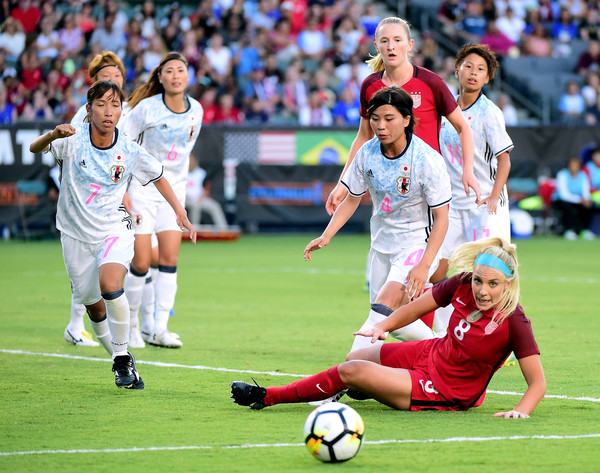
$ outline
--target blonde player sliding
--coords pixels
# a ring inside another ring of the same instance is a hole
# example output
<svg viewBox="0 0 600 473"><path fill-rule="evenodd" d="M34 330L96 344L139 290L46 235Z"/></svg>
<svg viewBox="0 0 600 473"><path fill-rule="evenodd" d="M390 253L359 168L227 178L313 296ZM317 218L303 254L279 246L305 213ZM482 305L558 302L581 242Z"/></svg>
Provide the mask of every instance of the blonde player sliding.
<svg viewBox="0 0 600 473"><path fill-rule="evenodd" d="M71 282L74 302L85 304L96 337L112 357L116 386L134 389L144 389L144 384L136 369L134 357L128 350L129 322L129 305L123 289L123 281L133 255L134 239L131 218L122 204L128 181L134 177L142 184L152 183L173 208L177 226L188 229L193 242L196 237L195 231L163 173L163 166L142 148L122 134L116 126L121 116L123 95L120 87L109 80L93 84L86 95L88 116L85 123L60 125L34 140L29 148L33 154L49 150L61 166L62 180L57 209L57 228L61 233L64 261Z"/></svg>
<svg viewBox="0 0 600 473"><path fill-rule="evenodd" d="M178 200L183 205L185 201L186 189L190 154L199 135L203 117L203 109L199 103L185 93L188 83L188 63L184 56L177 52L170 52L162 58L159 65L153 70L145 84L137 88L128 99L129 110L123 122L123 131L163 164L166 176L171 183ZM182 342L177 335L168 330L169 313L173 307L177 290L177 267L181 238L181 230L175 223L172 209L160 193L142 186L133 180L128 190L134 212L135 234L135 254L125 281L125 290L130 303L131 319L136 321L151 261L151 234L157 233L159 257L155 291L155 315L142 313L141 330L142 339L152 345L173 348L181 348Z"/></svg>
<svg viewBox="0 0 600 473"><path fill-rule="evenodd" d="M369 101L368 114L370 125L376 136L361 147L341 182L348 189L348 195L336 210L322 235L308 244L304 252L305 260L310 260L312 252L325 247L356 210L362 197L369 190L373 203L373 215L370 222L371 237L370 262L370 295L371 309L361 331L369 330L410 299L421 295L431 275L437 267L439 251L448 227L448 205L451 199L450 181L442 157L413 133L415 122L412 97L400 87L390 87L379 90ZM392 333L396 337L405 340L419 340L433 338L433 332L420 319ZM370 346L370 339L356 336L351 351Z"/></svg>
<svg viewBox="0 0 600 473"><path fill-rule="evenodd" d="M466 44L458 51L455 61L455 74L459 81L459 95L457 99L463 115L472 128L475 142L473 167L475 175L481 186L481 199L464 194L462 183L462 150L459 136L449 122L443 120L440 135L440 147L449 173L452 186L452 200L449 212L449 228L442 247L440 267L432 279L437 282L445 277L448 266L448 259L454 250L463 243L490 237L499 237L510 242L510 228L509 205L506 185L511 165L509 154L514 145L506 130L502 111L482 93L482 89L494 76L498 66L496 56L487 45L477 44ZM434 317L436 331L439 336L444 336L452 310L448 306L437 309Z"/></svg>

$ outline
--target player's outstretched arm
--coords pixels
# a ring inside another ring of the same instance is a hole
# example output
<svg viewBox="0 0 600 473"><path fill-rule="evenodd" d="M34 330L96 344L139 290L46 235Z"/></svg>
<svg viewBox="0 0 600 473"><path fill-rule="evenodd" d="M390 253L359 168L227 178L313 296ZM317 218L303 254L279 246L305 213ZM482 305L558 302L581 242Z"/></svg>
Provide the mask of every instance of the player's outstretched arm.
<svg viewBox="0 0 600 473"><path fill-rule="evenodd" d="M176 214L177 219L177 223L182 230L185 228L190 232L190 240L194 243L196 243L196 230L189 220L185 209L178 200L171 186L166 178L162 177L153 183L157 189L172 207Z"/></svg>
<svg viewBox="0 0 600 473"><path fill-rule="evenodd" d="M64 138L75 134L76 130L72 125L68 124L62 124L56 126L54 130L49 131L35 139L30 146L30 152L35 153L46 152L50 143L57 139Z"/></svg>
<svg viewBox="0 0 600 473"><path fill-rule="evenodd" d="M527 389L520 401L511 411L505 412L497 412L493 417L516 418L528 418L530 414L539 403L546 393L546 384L544 374L539 355L532 355L518 360L522 372L528 385Z"/></svg>

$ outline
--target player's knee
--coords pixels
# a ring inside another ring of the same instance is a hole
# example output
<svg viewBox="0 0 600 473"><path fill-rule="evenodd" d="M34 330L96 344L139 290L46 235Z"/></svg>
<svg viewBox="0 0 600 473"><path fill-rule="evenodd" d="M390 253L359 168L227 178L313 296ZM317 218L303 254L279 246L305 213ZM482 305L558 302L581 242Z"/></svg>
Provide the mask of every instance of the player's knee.
<svg viewBox="0 0 600 473"><path fill-rule="evenodd" d="M360 368L361 364L359 360L351 360L340 364L338 367L338 373L342 381L346 384L354 384L360 372Z"/></svg>

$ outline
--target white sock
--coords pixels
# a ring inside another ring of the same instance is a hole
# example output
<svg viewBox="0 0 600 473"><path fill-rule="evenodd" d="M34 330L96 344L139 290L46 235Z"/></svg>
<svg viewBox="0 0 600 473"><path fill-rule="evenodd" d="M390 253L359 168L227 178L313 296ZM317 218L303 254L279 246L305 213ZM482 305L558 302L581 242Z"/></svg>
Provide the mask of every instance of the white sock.
<svg viewBox="0 0 600 473"><path fill-rule="evenodd" d="M167 267L167 272L161 269L165 267L159 267L155 290L155 302L156 308L154 324L154 333L159 333L167 329L167 326L170 312L173 307L177 290L177 278L176 267Z"/></svg>
<svg viewBox="0 0 600 473"><path fill-rule="evenodd" d="M421 320L419 319L410 324L403 327L390 332L390 335L397 339L404 341L418 340L422 340L435 338L434 332Z"/></svg>
<svg viewBox="0 0 600 473"><path fill-rule="evenodd" d="M91 326L94 333L97 339L112 358L113 351L112 344L112 339L109 326L107 316L103 320L99 322L95 322L90 319Z"/></svg>
<svg viewBox="0 0 600 473"><path fill-rule="evenodd" d="M144 333L152 334L154 326L155 298L155 283L158 271L158 269L151 267L143 289L142 302L140 307L141 329Z"/></svg>
<svg viewBox="0 0 600 473"><path fill-rule="evenodd" d="M128 342L129 338L129 326L130 322L129 307L128 301L124 293L123 288L122 290L102 294L106 305L108 322L112 339L112 349L113 359L117 356L127 355Z"/></svg>
<svg viewBox="0 0 600 473"><path fill-rule="evenodd" d="M449 320L452 314L454 309L451 304L446 307L440 307L435 311L434 316L434 325L437 337L442 337L446 335L447 328L449 323Z"/></svg>
<svg viewBox="0 0 600 473"><path fill-rule="evenodd" d="M126 275L124 283L124 288L127 299L129 303L130 315L130 323L135 326L139 326L138 317L138 312L142 303L142 295L144 290L147 273L143 275L134 272L134 271L131 267Z"/></svg>
<svg viewBox="0 0 600 473"><path fill-rule="evenodd" d="M84 305L76 303L72 299L71 304L71 314L70 321L68 325L69 329L73 332L80 332L85 330L84 321L84 316L86 313L86 309Z"/></svg>
<svg viewBox="0 0 600 473"><path fill-rule="evenodd" d="M380 346L383 344L383 340L379 340L374 343L371 343L371 337L355 336L355 338L352 346L350 352L360 349L368 347L376 346ZM376 324L384 320L388 316L371 309L368 316L367 320L363 324L359 330L366 330L372 328Z"/></svg>

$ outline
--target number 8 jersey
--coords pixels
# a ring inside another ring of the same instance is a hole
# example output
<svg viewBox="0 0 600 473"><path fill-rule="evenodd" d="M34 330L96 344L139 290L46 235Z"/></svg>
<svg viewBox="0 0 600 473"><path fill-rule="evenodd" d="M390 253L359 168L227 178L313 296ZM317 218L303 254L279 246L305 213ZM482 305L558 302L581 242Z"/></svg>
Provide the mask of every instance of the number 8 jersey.
<svg viewBox="0 0 600 473"><path fill-rule="evenodd" d="M203 109L199 102L190 97L186 97L188 105L187 110L181 113L176 113L169 109L164 102L163 94L158 94L142 100L134 108L129 110L122 120L121 128L127 136L138 143L163 164L165 176L171 185L178 199L184 203L189 163L189 158L199 134L203 117ZM153 186L144 188L134 181L131 185L129 191L137 199L151 200L157 202L163 202L164 198Z"/></svg>
<svg viewBox="0 0 600 473"><path fill-rule="evenodd" d="M76 130L74 135L53 141L50 145L50 151L58 162L61 169L61 186L57 208L57 230L77 240L89 243L99 243L109 235L122 229L131 229L131 218L125 210L122 201L129 180L134 176L143 186L162 178L162 166L157 160L134 142L115 129L113 144L107 148L98 148L92 144L90 134L90 124L84 123L73 124Z"/></svg>

